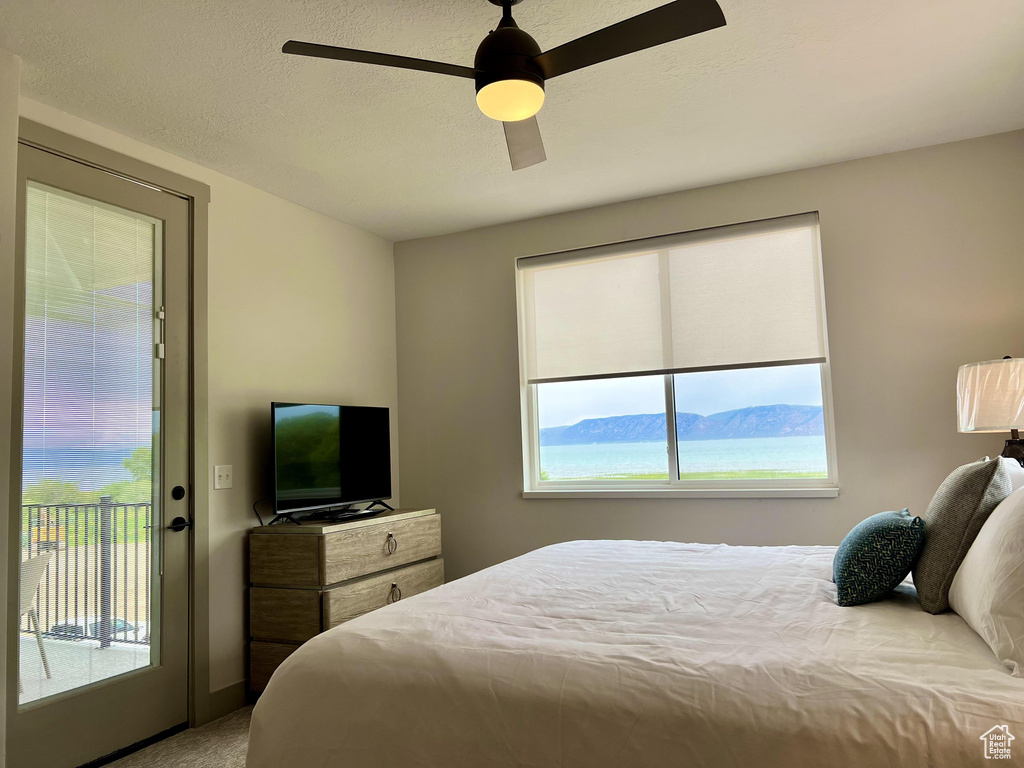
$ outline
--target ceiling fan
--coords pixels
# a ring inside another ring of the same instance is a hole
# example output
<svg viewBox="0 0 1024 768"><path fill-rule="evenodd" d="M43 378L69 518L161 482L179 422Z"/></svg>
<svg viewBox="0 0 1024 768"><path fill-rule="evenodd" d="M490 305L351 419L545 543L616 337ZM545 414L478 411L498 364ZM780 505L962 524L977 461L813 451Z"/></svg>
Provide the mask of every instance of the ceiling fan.
<svg viewBox="0 0 1024 768"><path fill-rule="evenodd" d="M502 7L503 15L496 28L478 46L473 67L469 67L396 55L289 40L283 47L283 53L372 64L430 72L475 80L478 106L485 115L503 123L512 169L519 170L547 160L535 115L544 104L546 80L605 61L723 26L727 23L717 0L677 0L544 52L530 35L519 29L512 16L512 7L522 0L488 0L493 4Z"/></svg>

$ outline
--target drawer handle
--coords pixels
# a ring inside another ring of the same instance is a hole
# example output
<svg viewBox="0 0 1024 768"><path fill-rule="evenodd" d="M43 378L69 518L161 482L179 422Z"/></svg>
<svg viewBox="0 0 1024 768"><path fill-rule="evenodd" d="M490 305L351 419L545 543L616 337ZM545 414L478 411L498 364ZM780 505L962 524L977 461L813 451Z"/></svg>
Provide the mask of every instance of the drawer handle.
<svg viewBox="0 0 1024 768"><path fill-rule="evenodd" d="M392 532L388 532L386 542L386 549L388 555L394 554L397 550L398 546L397 540Z"/></svg>
<svg viewBox="0 0 1024 768"><path fill-rule="evenodd" d="M389 603L395 603L402 599L402 592L397 583L392 583L390 592L388 600Z"/></svg>

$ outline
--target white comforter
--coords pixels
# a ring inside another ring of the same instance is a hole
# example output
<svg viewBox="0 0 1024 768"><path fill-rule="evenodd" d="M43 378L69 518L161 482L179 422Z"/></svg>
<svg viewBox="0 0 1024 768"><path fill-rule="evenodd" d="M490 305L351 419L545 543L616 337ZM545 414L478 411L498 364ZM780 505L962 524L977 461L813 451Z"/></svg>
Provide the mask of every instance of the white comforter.
<svg viewBox="0 0 1024 768"><path fill-rule="evenodd" d="M885 601L856 608L838 608L830 576L834 547L738 547L650 542L582 541L547 547L356 619L309 641L280 667L254 710L247 768L478 768L504 766L567 768L822 766L985 766L981 736L995 725L1008 725L1024 763L1024 682L1002 668L981 639L953 612L934 616L921 611L908 585Z"/></svg>

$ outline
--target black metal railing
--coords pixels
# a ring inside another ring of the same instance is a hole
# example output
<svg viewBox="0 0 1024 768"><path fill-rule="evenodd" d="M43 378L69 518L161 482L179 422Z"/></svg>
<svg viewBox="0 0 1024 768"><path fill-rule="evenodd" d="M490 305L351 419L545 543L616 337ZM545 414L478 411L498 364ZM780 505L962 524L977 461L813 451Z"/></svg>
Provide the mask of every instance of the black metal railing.
<svg viewBox="0 0 1024 768"><path fill-rule="evenodd" d="M31 504L22 506L22 561L49 554L50 559L40 578L34 602L43 635L55 638L98 640L103 648L114 642L149 644L150 617L152 504L114 503L108 495L95 504ZM26 613L21 618L21 631L33 631Z"/></svg>

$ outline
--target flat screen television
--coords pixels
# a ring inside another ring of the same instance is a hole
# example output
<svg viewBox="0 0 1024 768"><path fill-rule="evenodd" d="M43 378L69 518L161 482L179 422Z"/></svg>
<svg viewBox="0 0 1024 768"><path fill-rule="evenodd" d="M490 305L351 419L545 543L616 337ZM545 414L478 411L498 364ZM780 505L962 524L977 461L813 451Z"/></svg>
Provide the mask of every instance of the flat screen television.
<svg viewBox="0 0 1024 768"><path fill-rule="evenodd" d="M274 510L276 514L335 509L356 503L383 500L391 497L391 462L389 408L375 407L285 403L273 402L272 407L272 437L274 461Z"/></svg>

